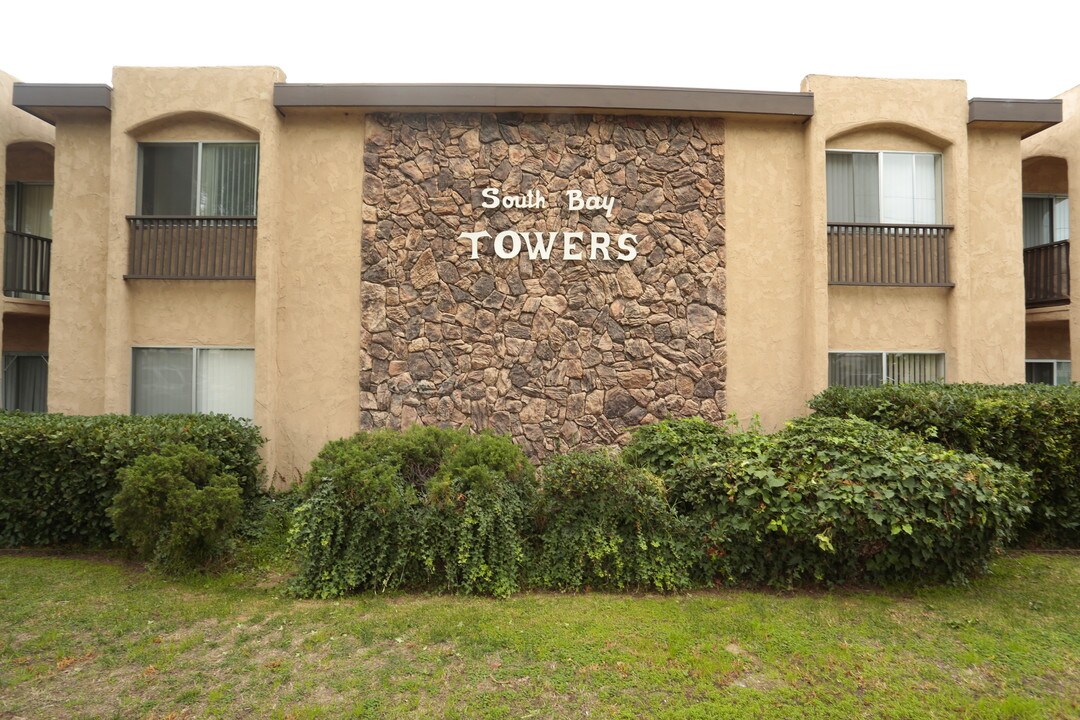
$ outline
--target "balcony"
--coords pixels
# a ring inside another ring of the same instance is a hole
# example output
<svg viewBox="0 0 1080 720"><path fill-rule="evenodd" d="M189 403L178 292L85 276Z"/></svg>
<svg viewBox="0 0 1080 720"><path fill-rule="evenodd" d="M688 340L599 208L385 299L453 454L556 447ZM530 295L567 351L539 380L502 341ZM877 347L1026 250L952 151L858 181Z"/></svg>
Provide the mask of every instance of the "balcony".
<svg viewBox="0 0 1080 720"><path fill-rule="evenodd" d="M128 216L129 234L129 261L126 279L251 280L255 278L256 218L252 216Z"/></svg>
<svg viewBox="0 0 1080 720"><path fill-rule="evenodd" d="M4 232L4 280L3 293L8 296L48 299L50 282L51 239L26 233L12 232Z"/></svg>
<svg viewBox="0 0 1080 720"><path fill-rule="evenodd" d="M829 285L940 287L953 287L949 272L948 239L953 225L890 225L870 223L829 223L827 227L829 255Z"/></svg>
<svg viewBox="0 0 1080 720"><path fill-rule="evenodd" d="M1068 304L1070 301L1069 240L1027 247L1023 250L1025 286L1025 301L1028 308Z"/></svg>

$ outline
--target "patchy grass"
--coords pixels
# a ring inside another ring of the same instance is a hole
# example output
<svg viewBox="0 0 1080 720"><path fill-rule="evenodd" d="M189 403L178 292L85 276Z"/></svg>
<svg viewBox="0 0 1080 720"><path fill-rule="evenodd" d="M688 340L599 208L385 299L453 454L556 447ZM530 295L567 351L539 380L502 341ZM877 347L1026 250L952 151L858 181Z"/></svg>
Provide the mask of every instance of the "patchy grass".
<svg viewBox="0 0 1080 720"><path fill-rule="evenodd" d="M930 589L902 594L850 591L787 595L750 591L700 592L671 596L525 594L506 600L410 595L319 602L288 599L272 588L241 586L237 576L168 581L129 565L101 560L11 553L0 556L0 718L384 718L754 718L1074 718L1080 716L1080 556L1015 555L995 561L992 574L967 587Z"/></svg>

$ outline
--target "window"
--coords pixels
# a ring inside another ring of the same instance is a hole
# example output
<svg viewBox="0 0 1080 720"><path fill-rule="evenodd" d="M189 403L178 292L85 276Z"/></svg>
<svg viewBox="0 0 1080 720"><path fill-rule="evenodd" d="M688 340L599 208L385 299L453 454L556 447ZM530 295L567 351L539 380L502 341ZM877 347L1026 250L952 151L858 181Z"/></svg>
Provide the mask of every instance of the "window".
<svg viewBox="0 0 1080 720"><path fill-rule="evenodd" d="M1068 197L1060 195L1048 195L1027 194L1023 195L1023 233L1024 247L1028 248L1051 243L1069 240L1069 216Z"/></svg>
<svg viewBox="0 0 1080 720"><path fill-rule="evenodd" d="M827 205L827 222L832 223L865 223L895 225L930 225L942 223L942 163L940 154L931 153L846 151L829 151L826 155Z"/></svg>
<svg viewBox="0 0 1080 720"><path fill-rule="evenodd" d="M3 356L3 409L31 412L46 412L47 400L48 355L43 353L5 352Z"/></svg>
<svg viewBox="0 0 1080 720"><path fill-rule="evenodd" d="M1026 383L1038 383L1052 385L1069 385L1071 381L1071 362L1067 360L1026 360L1025 365Z"/></svg>
<svg viewBox="0 0 1080 720"><path fill-rule="evenodd" d="M258 143L147 143L139 145L138 214L146 216L211 216L250 217L256 214L258 163Z"/></svg>
<svg viewBox="0 0 1080 720"><path fill-rule="evenodd" d="M149 415L169 413L225 413L241 418L254 419L254 349L244 348L144 347L133 349L132 413L136 415Z"/></svg>
<svg viewBox="0 0 1080 720"><path fill-rule="evenodd" d="M829 352L829 386L875 386L885 384L897 384L939 382L945 381L945 353L898 352Z"/></svg>

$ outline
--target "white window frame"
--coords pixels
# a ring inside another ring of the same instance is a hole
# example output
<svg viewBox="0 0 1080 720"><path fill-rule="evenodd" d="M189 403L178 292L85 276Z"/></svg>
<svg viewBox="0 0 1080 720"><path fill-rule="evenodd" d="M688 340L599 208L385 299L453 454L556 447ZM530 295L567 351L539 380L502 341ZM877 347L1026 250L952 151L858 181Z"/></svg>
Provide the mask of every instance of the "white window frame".
<svg viewBox="0 0 1080 720"><path fill-rule="evenodd" d="M948 375L947 352L938 350L831 350L828 354L830 358L834 355L879 355L881 360L881 374L882 382L878 387L890 384L900 384L890 382L887 371L888 367L888 356L893 355L927 355L940 356L942 364L942 382L946 381ZM925 384L923 383L908 383L912 384Z"/></svg>
<svg viewBox="0 0 1080 720"><path fill-rule="evenodd" d="M130 374L131 382L129 404L129 414L135 414L135 351L140 349L191 350L191 366L192 378L191 403L191 414L200 414L198 410L198 356L200 350L246 350L255 353L255 348L251 346L207 345L167 345L155 344L147 345L142 344L131 346L131 370ZM253 375L252 382L256 380Z"/></svg>
<svg viewBox="0 0 1080 720"><path fill-rule="evenodd" d="M944 158L942 153L925 151L877 150L871 150L836 148L828 148L825 154L854 154L873 155L877 156L878 194L878 224L899 225L908 225L904 223L884 223L881 218L882 209L885 203L884 190L884 155L912 155L913 174L914 178L914 157L918 155L934 157L935 161L935 221L929 225L940 225L944 223ZM913 227L925 227L928 223L914 223ZM912 199L914 202L914 188L912 188Z"/></svg>
<svg viewBox="0 0 1080 720"><path fill-rule="evenodd" d="M1059 386L1058 377L1058 364L1068 362L1071 366L1072 361L1068 358L1025 358L1025 369L1028 364L1050 364L1053 372L1053 379L1052 386ZM1070 384L1073 381L1070 375ZM1041 384L1039 383L1025 383L1028 384Z"/></svg>
<svg viewBox="0 0 1080 720"><path fill-rule="evenodd" d="M259 141L216 141L179 140L175 141L150 141L138 143L136 185L136 215L143 215L143 184L144 162L143 147L150 147L185 145L196 145L194 188L194 212L191 217L205 217L199 213L198 193L202 185L202 174L203 146L208 144L213 145L249 145L255 147L255 176L253 206L256 216L258 211L259 172L261 156L261 149Z"/></svg>

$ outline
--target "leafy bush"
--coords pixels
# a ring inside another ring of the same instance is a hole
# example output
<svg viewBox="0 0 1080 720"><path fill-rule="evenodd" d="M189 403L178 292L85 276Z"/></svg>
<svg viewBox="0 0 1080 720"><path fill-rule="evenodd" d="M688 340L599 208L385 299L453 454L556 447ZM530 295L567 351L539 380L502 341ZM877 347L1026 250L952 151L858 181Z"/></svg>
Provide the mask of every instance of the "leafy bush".
<svg viewBox="0 0 1080 720"><path fill-rule="evenodd" d="M862 388L830 388L811 400L810 405L818 414L842 417L854 415L887 427L912 432L953 449L982 454L1030 471L1034 479L1032 514L1027 533L1034 539L1080 547L1080 385L1054 387L1043 385L994 386L973 384L950 385L896 385Z"/></svg>
<svg viewBox="0 0 1080 720"><path fill-rule="evenodd" d="M622 452L622 457L628 464L662 475L669 474L676 464L694 456L711 453L731 445L731 435L725 427L715 425L699 417L664 420L634 429L631 440Z"/></svg>
<svg viewBox="0 0 1080 720"><path fill-rule="evenodd" d="M263 440L255 425L223 415L179 415L144 417L109 415L84 417L49 414L0 413L0 546L41 545L72 543L100 546L109 544L113 538L113 525L106 512L119 488L118 472L140 456L154 453L168 443L190 444L220 459L222 472L238 477L245 498L255 496L263 480L259 450Z"/></svg>
<svg viewBox="0 0 1080 720"><path fill-rule="evenodd" d="M1027 512L1026 499L1030 481L1027 474L997 461L949 450L862 420L815 416L792 422L787 429L769 437L753 431L736 435L729 449L684 463L675 468L685 489L685 510L704 550L695 574L699 580L746 581L784 587L803 582L904 582L961 581L984 568L991 555L1010 539Z"/></svg>
<svg viewBox="0 0 1080 720"><path fill-rule="evenodd" d="M190 445L166 445L160 453L137 457L132 465L119 471L121 487L108 511L120 539L134 548L140 557L167 571L179 572L200 567L223 555L228 547L228 540L240 519L242 502L240 482L236 476L221 472L221 462L210 454Z"/></svg>
<svg viewBox="0 0 1080 720"><path fill-rule="evenodd" d="M357 590L378 590L439 585L465 592L505 596L517 589L522 568L524 527L535 491L534 470L519 448L505 437L420 426L401 432L386 430L359 433L351 438L329 442L313 463L303 486L304 501L297 509L290 537L302 567L294 587L300 594L327 597Z"/></svg>
<svg viewBox="0 0 1080 720"><path fill-rule="evenodd" d="M233 566L240 570L260 574L270 571L287 571L291 553L288 538L292 518L301 498L297 489L292 488L283 492L263 491L245 500L240 523L234 535L236 543Z"/></svg>
<svg viewBox="0 0 1080 720"><path fill-rule="evenodd" d="M603 451L569 453L552 457L542 471L542 498L538 521L540 531L531 581L539 586L563 590L645 588L669 590L687 586L690 559L684 536L684 524L669 506L663 481L648 470L633 467Z"/></svg>

